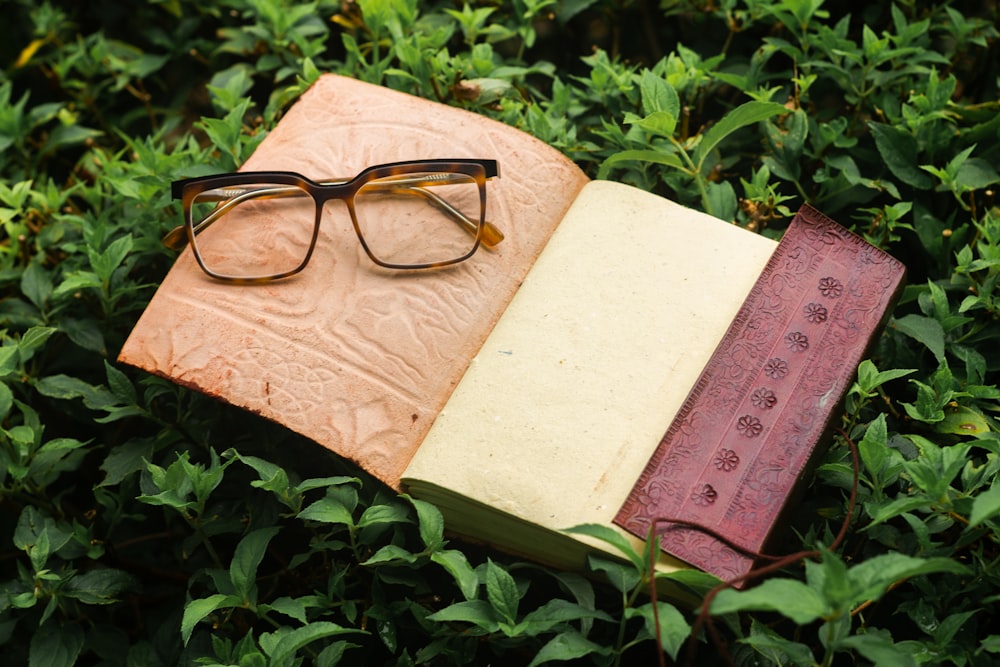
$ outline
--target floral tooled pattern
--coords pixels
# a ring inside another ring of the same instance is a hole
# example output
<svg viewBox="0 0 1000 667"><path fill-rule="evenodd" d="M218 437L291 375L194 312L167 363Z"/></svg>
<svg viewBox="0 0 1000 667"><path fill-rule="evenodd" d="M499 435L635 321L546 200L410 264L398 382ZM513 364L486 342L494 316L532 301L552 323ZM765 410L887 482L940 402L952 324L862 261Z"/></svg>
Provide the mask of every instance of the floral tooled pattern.
<svg viewBox="0 0 1000 667"><path fill-rule="evenodd" d="M818 288L820 292L824 297L831 298L837 298L841 296L843 292L843 285L839 280L833 277L824 277L819 281Z"/></svg>
<svg viewBox="0 0 1000 667"><path fill-rule="evenodd" d="M808 303L803 309L804 315L807 321L814 324L822 323L827 320L828 314L827 309L820 304L816 303Z"/></svg>
<svg viewBox="0 0 1000 667"><path fill-rule="evenodd" d="M758 437L763 430L763 426L758 418L754 417L751 415L744 415L737 420L736 429L744 436L750 438Z"/></svg>
<svg viewBox="0 0 1000 667"><path fill-rule="evenodd" d="M765 363L764 372L770 379L779 380L785 377L789 370L788 364L785 360L778 358L772 358Z"/></svg>
<svg viewBox="0 0 1000 667"><path fill-rule="evenodd" d="M711 505L717 500L718 492L709 484L704 484L693 492L691 496L691 501L696 505L703 507Z"/></svg>
<svg viewBox="0 0 1000 667"><path fill-rule="evenodd" d="M793 352L802 352L808 349L809 345L808 337L804 334L800 332L792 332L785 336L786 347Z"/></svg>
<svg viewBox="0 0 1000 667"><path fill-rule="evenodd" d="M718 452L713 461L714 466L719 470L725 472L730 472L738 466L740 459L736 452L730 449L722 448Z"/></svg>
<svg viewBox="0 0 1000 667"><path fill-rule="evenodd" d="M701 416L694 443L665 438L658 451L674 453L679 443L685 445L686 456L676 460L666 455L656 460L654 473L675 481L684 489L654 507L638 507L629 502L619 516L702 516L709 512L738 544L757 551L774 523L794 480L800 477L834 402L825 399L842 391L846 370L856 363L899 281L899 266L886 259L886 277L882 280L878 263L861 266L857 254L864 247L853 237L831 231L826 219L808 209L790 227L775 253L772 269L747 298L745 336L724 339L681 414ZM713 537L694 529L678 528L664 548L701 569L726 576L744 574L753 566L753 558L736 553ZM736 413L710 399L721 387L739 392L743 409ZM813 301L828 310L823 324L808 323L802 308ZM753 402L755 391L770 388L780 400L770 411ZM743 431L753 433L752 423L760 424L760 435L747 438L736 429L742 414ZM636 533L640 537L647 535L649 521ZM681 430L670 427L674 437Z"/></svg>
<svg viewBox="0 0 1000 667"><path fill-rule="evenodd" d="M767 388L757 388L751 395L750 399L752 404L756 407L762 409L771 409L777 404L777 397L773 391Z"/></svg>

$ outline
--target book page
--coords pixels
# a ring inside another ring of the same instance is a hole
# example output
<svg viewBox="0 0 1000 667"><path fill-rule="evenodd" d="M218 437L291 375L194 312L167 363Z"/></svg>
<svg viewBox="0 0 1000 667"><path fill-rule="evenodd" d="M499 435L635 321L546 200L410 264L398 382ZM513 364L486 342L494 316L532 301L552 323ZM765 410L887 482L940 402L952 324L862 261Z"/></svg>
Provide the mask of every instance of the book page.
<svg viewBox="0 0 1000 667"><path fill-rule="evenodd" d="M583 523L610 523L776 246L776 242L621 183L595 181L584 188L437 419L403 477L415 495L432 487L436 502L457 507L466 499L549 529L559 530ZM459 532L483 533L489 527L472 516L467 527L452 526ZM528 544L513 547L521 553L532 548Z"/></svg>
<svg viewBox="0 0 1000 667"><path fill-rule="evenodd" d="M438 412L581 187L589 180L567 157L523 132L476 114L339 76L324 75L307 91L259 146L242 170L291 170L318 181L352 177L368 166L415 159L493 158L499 161L500 176L486 183L486 215L507 237L493 250L482 248L464 263L436 270L406 271L379 268L363 252L345 206L340 201L325 205L316 248L306 269L290 279L258 285L233 285L214 280L200 271L188 247L179 257L124 346L119 359L270 418L352 460L390 486L397 486L401 473Z"/></svg>

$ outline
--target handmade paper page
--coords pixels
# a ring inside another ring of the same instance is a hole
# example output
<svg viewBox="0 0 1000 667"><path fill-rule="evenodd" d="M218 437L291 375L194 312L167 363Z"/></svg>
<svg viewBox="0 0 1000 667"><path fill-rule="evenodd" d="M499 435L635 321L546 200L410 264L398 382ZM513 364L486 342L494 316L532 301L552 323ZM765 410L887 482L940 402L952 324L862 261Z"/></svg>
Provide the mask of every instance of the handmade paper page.
<svg viewBox="0 0 1000 667"><path fill-rule="evenodd" d="M566 157L522 132L478 115L338 76L321 77L268 136L244 166L244 170L290 170L319 181L350 177L370 165L429 158L492 158L500 161L500 177L488 181L486 217L507 237L493 250L482 248L467 261L449 268L413 272L379 268L363 252L342 202L326 205L315 251L307 268L291 279L260 285L231 285L211 279L198 268L189 249L180 256L124 346L121 360L266 416L355 461L393 487L438 412L569 205L587 179Z"/></svg>
<svg viewBox="0 0 1000 667"><path fill-rule="evenodd" d="M454 529L529 555L544 538L529 529L514 537L506 518L497 523L467 509L466 499L553 532L586 522L609 525L770 256L776 242L621 183L595 181L585 187L468 370L405 473L403 481L415 495L431 497L442 505Z"/></svg>

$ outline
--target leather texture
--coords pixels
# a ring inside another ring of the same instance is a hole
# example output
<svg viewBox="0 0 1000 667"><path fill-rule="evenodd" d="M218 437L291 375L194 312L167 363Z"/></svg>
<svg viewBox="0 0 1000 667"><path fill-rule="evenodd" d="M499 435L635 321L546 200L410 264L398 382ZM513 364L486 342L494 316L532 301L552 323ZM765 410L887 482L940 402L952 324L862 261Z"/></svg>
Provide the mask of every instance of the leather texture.
<svg viewBox="0 0 1000 667"><path fill-rule="evenodd" d="M614 522L643 539L654 522L663 550L723 579L739 578L754 568L755 558L747 553L763 552L816 454L818 445L840 408L841 400L873 339L877 336L904 282L904 265L809 206L804 206L793 220L769 262L616 517ZM695 523L729 539L728 545L706 531L680 524L676 520Z"/></svg>
<svg viewBox="0 0 1000 667"><path fill-rule="evenodd" d="M378 268L363 254L343 205L326 207L315 255L303 272L287 280L259 285L231 285L215 281L199 270L188 248L179 257L126 342L118 359L270 418L352 460L390 486L398 488L400 475L450 394L587 178L569 159L521 131L470 112L335 75L324 75L304 94L244 165L244 170L292 170L316 180L353 176L367 166L411 159L492 157L500 161L500 177L487 183L487 216L507 237L495 250L480 249L470 260L452 267L415 272Z"/></svg>

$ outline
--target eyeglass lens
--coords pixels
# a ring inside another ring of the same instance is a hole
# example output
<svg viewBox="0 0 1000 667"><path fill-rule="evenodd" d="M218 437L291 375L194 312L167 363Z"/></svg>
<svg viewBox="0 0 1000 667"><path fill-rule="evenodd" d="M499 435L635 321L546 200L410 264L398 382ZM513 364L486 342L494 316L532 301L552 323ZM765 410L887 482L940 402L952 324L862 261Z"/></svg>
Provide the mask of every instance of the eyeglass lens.
<svg viewBox="0 0 1000 667"><path fill-rule="evenodd" d="M467 257L475 248L481 212L480 190L475 180L464 173L421 172L375 179L365 184L355 196L354 203L359 231L373 256L382 263L400 266L447 263Z"/></svg>
<svg viewBox="0 0 1000 667"><path fill-rule="evenodd" d="M365 183L354 196L353 213L359 233L374 259L389 266L403 267L453 263L468 257L475 249L482 211L480 189L475 179L465 174L436 171L420 171L376 178ZM310 254L316 219L316 203L311 194L297 185L262 182L209 190L196 195L191 202L191 222L195 228L195 250L206 269L217 276L243 279L268 278L295 272L303 266Z"/></svg>
<svg viewBox="0 0 1000 667"><path fill-rule="evenodd" d="M195 235L194 249L207 270L219 276L245 279L264 278L293 272L301 267L306 260L312 244L316 205L311 195L297 186L263 182L233 187L213 189L196 195L191 204L192 221L196 227L203 221L213 220Z"/></svg>

